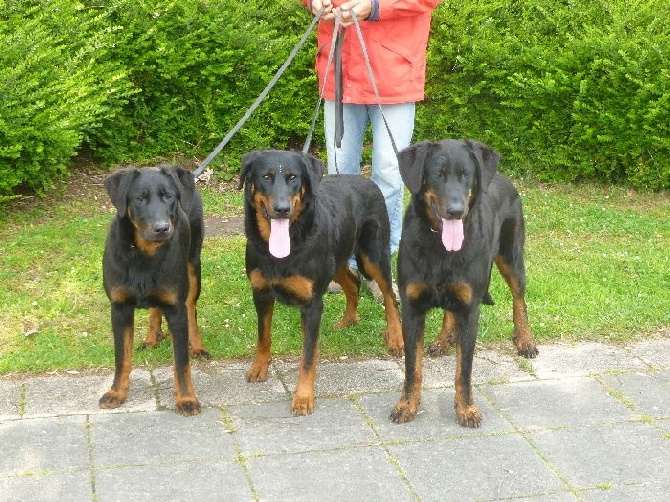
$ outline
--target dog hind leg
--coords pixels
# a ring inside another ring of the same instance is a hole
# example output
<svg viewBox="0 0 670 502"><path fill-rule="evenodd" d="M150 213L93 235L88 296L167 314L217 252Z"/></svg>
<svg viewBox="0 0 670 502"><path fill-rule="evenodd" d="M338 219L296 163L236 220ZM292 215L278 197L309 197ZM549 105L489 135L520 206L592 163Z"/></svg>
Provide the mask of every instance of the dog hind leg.
<svg viewBox="0 0 670 502"><path fill-rule="evenodd" d="M362 265L364 274L376 282L382 292L385 310L386 324L387 328L383 335L386 341L389 353L398 357L403 355L404 351L404 344L398 304L392 287L390 257L387 257L379 266L371 261L368 256L364 254L360 254L358 263Z"/></svg>
<svg viewBox="0 0 670 502"><path fill-rule="evenodd" d="M341 320L335 324L334 329L340 329L358 323L359 321L358 311L360 280L349 268L347 263L336 272L333 280L341 286L345 296L346 304L345 311Z"/></svg>
<svg viewBox="0 0 670 502"><path fill-rule="evenodd" d="M498 255L495 260L496 266L505 280L512 294L513 302L513 317L514 331L512 337L513 342L517 349L519 355L528 358L533 358L539 354L537 347L536 342L531 332L528 321L527 308L525 301L525 275L523 272L523 264L519 263L515 266L510 264L502 255Z"/></svg>

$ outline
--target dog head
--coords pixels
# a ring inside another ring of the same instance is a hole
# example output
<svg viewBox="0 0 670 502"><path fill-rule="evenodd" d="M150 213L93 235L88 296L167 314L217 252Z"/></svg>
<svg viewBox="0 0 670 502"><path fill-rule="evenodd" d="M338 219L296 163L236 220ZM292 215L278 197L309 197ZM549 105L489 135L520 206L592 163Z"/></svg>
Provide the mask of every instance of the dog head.
<svg viewBox="0 0 670 502"><path fill-rule="evenodd" d="M425 141L411 146L399 152L398 156L400 173L405 184L420 207L419 211L426 216L433 231L441 233L443 245L447 251L460 251L464 237L463 223L477 198L478 194L486 190L497 170L499 154L483 143L470 140L453 140L449 139L436 142Z"/></svg>
<svg viewBox="0 0 670 502"><path fill-rule="evenodd" d="M192 173L178 166L163 165L156 167L146 167L141 169L134 167L123 168L109 175L105 180L105 186L119 218L128 218L135 228L136 242L157 243L165 242L173 237L179 203L184 208L189 209L195 193L195 184Z"/></svg>
<svg viewBox="0 0 670 502"><path fill-rule="evenodd" d="M300 152L273 150L257 150L243 156L239 189L246 187L246 202L255 218L255 223L262 238L268 242L271 254L278 258L286 257L290 252L289 228L300 216L309 205L323 175L323 163L316 157Z"/></svg>

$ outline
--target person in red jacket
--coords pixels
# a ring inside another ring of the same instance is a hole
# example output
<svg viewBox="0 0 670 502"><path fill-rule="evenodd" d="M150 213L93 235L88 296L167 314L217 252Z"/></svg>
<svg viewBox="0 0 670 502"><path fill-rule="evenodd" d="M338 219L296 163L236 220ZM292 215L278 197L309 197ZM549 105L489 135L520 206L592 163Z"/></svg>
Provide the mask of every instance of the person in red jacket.
<svg viewBox="0 0 670 502"><path fill-rule="evenodd" d="M385 198L391 227L390 251L397 252L401 233L404 190L396 156L379 108L380 103L398 152L409 145L413 134L416 102L424 99L427 43L429 36L432 11L438 6L440 0L302 0L314 15L324 6L324 11L318 25L316 67L320 88L324 93L324 125L329 173L359 174L364 135L369 123L372 131L372 178L380 188ZM333 67L326 73L333 33L336 12L341 16L341 25L344 29L342 43L342 70L343 134L340 147L335 146L335 80ZM379 93L379 101L374 91L358 37L353 25L352 10L359 23Z"/></svg>

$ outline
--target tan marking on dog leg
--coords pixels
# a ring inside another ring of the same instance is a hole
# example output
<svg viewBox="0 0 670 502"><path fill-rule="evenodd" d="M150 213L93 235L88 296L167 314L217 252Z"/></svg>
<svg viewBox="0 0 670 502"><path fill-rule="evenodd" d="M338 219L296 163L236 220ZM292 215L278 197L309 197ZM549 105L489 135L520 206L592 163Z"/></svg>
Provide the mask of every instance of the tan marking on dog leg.
<svg viewBox="0 0 670 502"><path fill-rule="evenodd" d="M414 381L409 389L404 386L402 394L391 415L392 420L397 423L405 423L414 420L419 409L421 398L423 374L423 336L420 336L416 346Z"/></svg>
<svg viewBox="0 0 670 502"><path fill-rule="evenodd" d="M359 302L359 289L360 285L358 279L350 269L346 263L336 274L333 279L336 282L342 287L346 302L346 306L341 320L334 325L334 329L341 329L359 322L359 318L357 310Z"/></svg>
<svg viewBox="0 0 670 502"><path fill-rule="evenodd" d="M129 378L132 368L133 338L134 340L134 325L125 327L123 338L123 360L120 368L116 369L113 383L111 389L102 396L99 401L100 408L107 409L111 409L116 408L125 402L130 385Z"/></svg>
<svg viewBox="0 0 670 502"><path fill-rule="evenodd" d="M187 364L184 370L183 378L179 379L179 375L176 365L174 368L174 375L176 402L176 408L177 412L185 416L190 416L199 414L201 410L201 406L196 397L193 385L190 364Z"/></svg>
<svg viewBox="0 0 670 502"><path fill-rule="evenodd" d="M455 388L455 402L454 407L457 419L460 425L470 427L477 427L480 425L482 418L474 402L472 390L471 381L462 374L463 368L463 353L460 343L456 345L456 365Z"/></svg>
<svg viewBox="0 0 670 502"><path fill-rule="evenodd" d="M268 371L271 360L271 340L272 342L271 328L273 313L273 305L268 308L264 317L260 319L259 334L257 341L256 353L246 376L248 382L262 382L267 380Z"/></svg>
<svg viewBox="0 0 670 502"><path fill-rule="evenodd" d="M291 405L291 410L294 415L305 415L313 413L314 407L314 388L316 377L316 371L319 355L319 350L315 346L313 356L310 367L305 367L305 357L304 352L301 356L298 373L298 379L296 388Z"/></svg>
<svg viewBox="0 0 670 502"><path fill-rule="evenodd" d="M525 294L517 280L510 265L499 256L495 260L496 266L505 280L512 294L513 300L513 317L514 331L512 337L513 342L517 349L519 355L528 358L533 358L539 353L536 342L529 327L527 312L527 307L524 299Z"/></svg>
<svg viewBox="0 0 670 502"><path fill-rule="evenodd" d="M386 326L386 330L383 334L387 344L387 348L390 354L397 357L403 356L404 350L404 346L398 301L393 291L392 284L384 278L382 271L376 264L372 263L366 255L362 255L362 262L365 271L377 284L382 292L385 311Z"/></svg>
<svg viewBox="0 0 670 502"><path fill-rule="evenodd" d="M162 329L162 311L157 307L151 307L149 310L149 327L147 333L141 346L144 348L154 348L166 337Z"/></svg>
<svg viewBox="0 0 670 502"><path fill-rule="evenodd" d="M198 280L195 268L193 264L189 263L188 268L189 289L186 304L188 323L188 332L189 344L191 352L194 356L209 359L211 356L208 351L204 348L197 322L197 307L198 285Z"/></svg>
<svg viewBox="0 0 670 502"><path fill-rule="evenodd" d="M429 356L435 357L443 355L448 355L452 346L455 344L455 319L453 313L445 310L444 313L443 320L440 333L436 339L431 344L428 349Z"/></svg>

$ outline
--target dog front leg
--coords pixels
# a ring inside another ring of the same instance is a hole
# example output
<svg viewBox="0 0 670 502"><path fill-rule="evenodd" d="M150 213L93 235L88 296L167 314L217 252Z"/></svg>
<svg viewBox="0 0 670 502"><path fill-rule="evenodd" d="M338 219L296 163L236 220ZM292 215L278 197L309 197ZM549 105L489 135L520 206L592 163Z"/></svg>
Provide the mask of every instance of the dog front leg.
<svg viewBox="0 0 670 502"><path fill-rule="evenodd" d="M303 344L298 371L298 380L291 407L292 414L301 415L311 414L314 409L314 390L319 353L318 346L318 340L323 309L323 302L321 297L315 297L309 305L301 309L301 324L303 340Z"/></svg>
<svg viewBox="0 0 670 502"><path fill-rule="evenodd" d="M256 352L254 358L246 376L248 382L262 382L267 380L268 371L271 358L271 327L275 300L271 295L255 290L254 289L253 294L254 303L257 314L257 321L258 331Z"/></svg>
<svg viewBox="0 0 670 502"><path fill-rule="evenodd" d="M178 412L185 416L196 415L200 413L201 407L196 397L192 382L189 354L188 322L186 308L185 304L179 304L174 306L164 308L164 313L173 338L174 368L174 375L176 402L176 408Z"/></svg>
<svg viewBox="0 0 670 502"><path fill-rule="evenodd" d="M405 300L402 312L402 328L405 356L405 380L401 397L391 414L392 422L403 423L414 420L420 404L422 379L423 346L425 327L425 311L417 309Z"/></svg>
<svg viewBox="0 0 670 502"><path fill-rule="evenodd" d="M99 400L99 405L101 408L110 409L116 408L125 402L129 387L129 377L132 366L132 357L134 333L134 308L132 305L112 303L111 308L111 322L113 331L115 354L115 371L113 383L110 390L103 395Z"/></svg>
<svg viewBox="0 0 670 502"><path fill-rule="evenodd" d="M471 380L473 358L478 328L479 306L475 306L466 312L458 312L455 317L456 336L458 341L456 355L455 398L454 408L459 425L470 427L478 427L482 421L482 417L474 402Z"/></svg>

